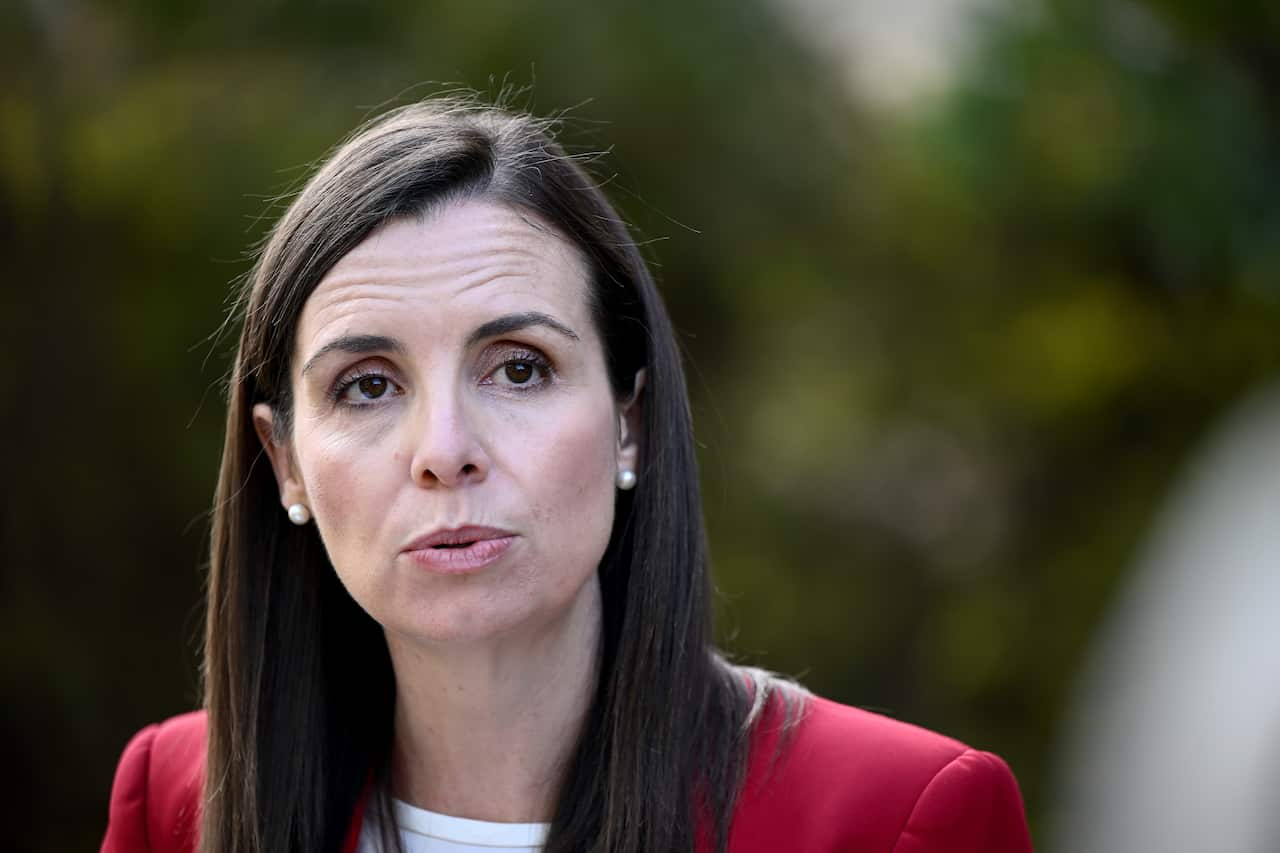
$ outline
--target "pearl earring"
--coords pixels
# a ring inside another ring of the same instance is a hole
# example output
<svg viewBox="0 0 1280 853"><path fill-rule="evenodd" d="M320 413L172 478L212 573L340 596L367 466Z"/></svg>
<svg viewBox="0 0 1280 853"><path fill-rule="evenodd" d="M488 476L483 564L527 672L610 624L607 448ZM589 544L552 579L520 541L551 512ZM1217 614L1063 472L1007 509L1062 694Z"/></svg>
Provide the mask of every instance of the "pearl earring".
<svg viewBox="0 0 1280 853"><path fill-rule="evenodd" d="M295 503L288 507L287 513L291 522L299 526L304 525L310 520L311 516L310 512L306 506L300 503Z"/></svg>
<svg viewBox="0 0 1280 853"><path fill-rule="evenodd" d="M618 488L622 490L629 490L635 487L637 480L636 474L631 469L622 469L617 472L616 483Z"/></svg>

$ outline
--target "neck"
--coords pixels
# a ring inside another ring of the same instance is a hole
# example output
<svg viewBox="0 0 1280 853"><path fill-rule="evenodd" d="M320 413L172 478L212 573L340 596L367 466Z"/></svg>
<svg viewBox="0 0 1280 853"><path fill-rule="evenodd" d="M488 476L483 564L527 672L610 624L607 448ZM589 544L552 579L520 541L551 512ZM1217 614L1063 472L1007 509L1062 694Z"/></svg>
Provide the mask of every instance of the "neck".
<svg viewBox="0 0 1280 853"><path fill-rule="evenodd" d="M483 642L437 646L388 633L387 640L397 684L391 781L393 795L418 807L459 817L502 822L547 822L552 818L567 765L573 753L597 686L601 621L599 581L592 579L559 621Z"/></svg>

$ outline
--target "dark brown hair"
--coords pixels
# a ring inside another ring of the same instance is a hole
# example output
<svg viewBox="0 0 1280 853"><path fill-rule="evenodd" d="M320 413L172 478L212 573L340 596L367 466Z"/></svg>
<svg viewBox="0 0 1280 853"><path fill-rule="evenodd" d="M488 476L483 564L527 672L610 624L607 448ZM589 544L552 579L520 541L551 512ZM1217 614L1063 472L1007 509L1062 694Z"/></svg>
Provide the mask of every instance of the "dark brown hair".
<svg viewBox="0 0 1280 853"><path fill-rule="evenodd" d="M488 197L534 215L576 246L588 263L593 316L601 335L615 397L629 394L637 369L647 369L639 485L619 494L611 539L599 569L604 604L599 686L560 793L546 848L547 853L691 851L703 830L722 851L746 760L749 727L777 684L763 672L732 667L712 648L710 585L691 420L678 346L659 293L628 229L583 167L553 141L554 123L458 96L397 108L359 129L312 176L271 231L244 286L242 331L228 391L228 421L214 516L204 669L209 734L201 850L232 853L339 850L366 780L373 774L385 830L395 681L381 628L350 598L335 574L314 527L288 524L251 418L254 403L269 402L280 439L291 433L290 363L298 318L310 293L334 264L382 224L467 198Z"/></svg>

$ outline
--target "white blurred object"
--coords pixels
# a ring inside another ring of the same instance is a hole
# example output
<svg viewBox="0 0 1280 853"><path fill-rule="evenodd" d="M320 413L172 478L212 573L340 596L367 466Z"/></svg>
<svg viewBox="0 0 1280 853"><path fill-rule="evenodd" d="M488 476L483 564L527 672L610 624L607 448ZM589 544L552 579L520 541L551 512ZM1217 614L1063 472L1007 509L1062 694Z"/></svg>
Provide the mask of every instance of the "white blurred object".
<svg viewBox="0 0 1280 853"><path fill-rule="evenodd" d="M1229 417L1197 458L1163 514L1134 573L1099 634L1067 736L1061 745L1059 784L1049 849L1055 853L1191 853L1273 853L1280 850L1280 387L1252 397Z"/></svg>
<svg viewBox="0 0 1280 853"><path fill-rule="evenodd" d="M888 106L899 106L944 89L967 56L974 40L974 23L983 16L1006 15L1034 4L1005 0L773 0L804 38L843 72L854 91L865 100Z"/></svg>

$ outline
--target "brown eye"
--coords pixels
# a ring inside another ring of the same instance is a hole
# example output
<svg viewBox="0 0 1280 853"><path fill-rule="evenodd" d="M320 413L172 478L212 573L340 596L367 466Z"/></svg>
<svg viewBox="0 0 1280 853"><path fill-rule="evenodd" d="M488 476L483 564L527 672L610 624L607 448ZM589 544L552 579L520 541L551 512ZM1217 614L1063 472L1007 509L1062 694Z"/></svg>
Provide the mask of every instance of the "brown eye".
<svg viewBox="0 0 1280 853"><path fill-rule="evenodd" d="M383 400L389 401L403 393L403 389L391 378L381 373L369 372L362 374L357 374L343 379L339 387L333 393L334 401L348 407L359 407L380 405Z"/></svg>
<svg viewBox="0 0 1280 853"><path fill-rule="evenodd" d="M369 399L375 399L384 395L388 389L388 382L386 378L381 376L365 376L357 381L356 386L360 394Z"/></svg>
<svg viewBox="0 0 1280 853"><path fill-rule="evenodd" d="M525 384L534 376L534 366L531 362L525 361L510 361L504 367L504 372L507 379L514 384Z"/></svg>

